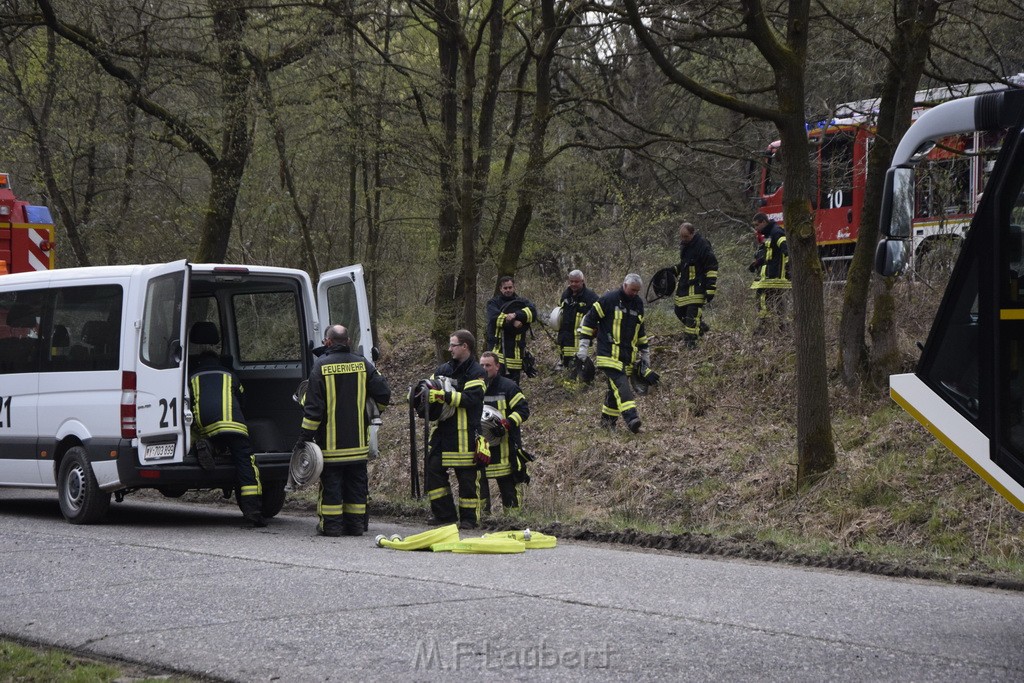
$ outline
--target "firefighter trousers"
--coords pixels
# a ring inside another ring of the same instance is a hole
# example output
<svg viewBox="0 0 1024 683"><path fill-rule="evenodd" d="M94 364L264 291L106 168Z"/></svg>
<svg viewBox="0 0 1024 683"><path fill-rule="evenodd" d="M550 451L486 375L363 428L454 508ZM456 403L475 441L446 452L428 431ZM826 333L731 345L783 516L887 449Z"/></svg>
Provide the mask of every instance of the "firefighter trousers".
<svg viewBox="0 0 1024 683"><path fill-rule="evenodd" d="M674 310L676 317L683 323L684 339L690 342L696 341L699 336L707 329L702 323L702 318L703 304L690 304L683 306L675 306Z"/></svg>
<svg viewBox="0 0 1024 683"><path fill-rule="evenodd" d="M481 491L483 476L483 468L478 466L456 467L443 467L440 448L432 446L425 465L425 485L430 503L432 517L439 522L452 523L459 522L477 525L479 521L481 509ZM448 469L453 470L458 484L459 499L457 509L451 487Z"/></svg>
<svg viewBox="0 0 1024 683"><path fill-rule="evenodd" d="M222 433L208 437L217 449L226 449L231 453L236 471L237 487L236 491L238 504L243 515L260 515L262 506L262 488L258 469L255 463L254 451L248 436L240 433Z"/></svg>
<svg viewBox="0 0 1024 683"><path fill-rule="evenodd" d="M628 377L626 373L612 368L602 368L608 380L609 386L602 409L602 414L607 420L614 421L620 414L627 423L638 417L635 399Z"/></svg>
<svg viewBox="0 0 1024 683"><path fill-rule="evenodd" d="M513 474L509 474L494 478L498 488L504 511L509 512L516 511L520 508L521 502L520 492L517 485ZM491 513L491 502L490 479L483 479L481 486L481 495L483 502L483 508L487 513Z"/></svg>
<svg viewBox="0 0 1024 683"><path fill-rule="evenodd" d="M365 460L346 463L325 463L321 475L318 502L319 531L325 535L341 535L358 536L363 534L367 497L367 464Z"/></svg>

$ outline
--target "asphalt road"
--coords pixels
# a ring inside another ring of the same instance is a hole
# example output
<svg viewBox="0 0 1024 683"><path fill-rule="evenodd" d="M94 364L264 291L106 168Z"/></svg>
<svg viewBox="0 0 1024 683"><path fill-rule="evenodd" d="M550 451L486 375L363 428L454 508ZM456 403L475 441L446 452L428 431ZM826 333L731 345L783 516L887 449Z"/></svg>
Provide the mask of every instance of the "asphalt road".
<svg viewBox="0 0 1024 683"><path fill-rule="evenodd" d="M491 680L901 680L1024 680L1024 594L916 581L564 542L557 549L498 556L396 551L373 547L375 533L411 533L423 529L373 522L369 537L329 539L315 536L313 517L283 515L264 530L242 529L236 509L155 502L115 503L105 525L82 527L63 522L54 495L0 489L0 634L212 678L242 681Z"/></svg>

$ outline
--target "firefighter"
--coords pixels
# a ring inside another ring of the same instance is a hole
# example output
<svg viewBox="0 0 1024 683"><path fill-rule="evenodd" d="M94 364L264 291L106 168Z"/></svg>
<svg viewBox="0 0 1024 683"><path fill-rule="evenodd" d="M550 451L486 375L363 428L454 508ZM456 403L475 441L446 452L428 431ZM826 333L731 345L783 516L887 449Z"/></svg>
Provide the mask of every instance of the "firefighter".
<svg viewBox="0 0 1024 683"><path fill-rule="evenodd" d="M484 400L486 374L475 358L475 337L467 330L459 330L451 334L449 348L452 359L437 368L433 377L445 376L452 381L451 390L430 389L429 403L443 403L453 405L456 409L447 419L439 420L430 434L429 449L425 466L425 482L432 515L428 522L433 525L457 523L464 529L477 528L481 507L480 490L484 473L477 454L481 449L478 445L479 429ZM454 470L459 490L458 511L455 505L448 472L449 467Z"/></svg>
<svg viewBox="0 0 1024 683"><path fill-rule="evenodd" d="M634 433L640 432L641 422L628 377L638 359L650 366L650 354L644 324L644 301L639 295L642 285L642 279L638 274L632 273L626 276L620 289L608 292L601 297L585 317L580 329L581 338L577 353L577 358L585 359L592 339L597 336L597 365L607 376L609 387L602 410L602 425L610 430L615 428L618 416L622 415L628 429Z"/></svg>
<svg viewBox="0 0 1024 683"><path fill-rule="evenodd" d="M692 223L684 222L679 226L680 254L680 261L673 271L677 278L674 311L676 316L683 325L685 346L693 348L699 337L708 331L709 327L702 319L703 306L712 301L716 293L718 270L718 261L708 240L698 233Z"/></svg>
<svg viewBox="0 0 1024 683"><path fill-rule="evenodd" d="M560 304L561 314L557 340L560 350L562 366L570 371L571 379L575 379L579 365L574 355L579 345L579 328L585 315L589 312L598 298L594 291L586 287L583 273L579 269L571 271L568 275L567 287L561 296Z"/></svg>
<svg viewBox="0 0 1024 683"><path fill-rule="evenodd" d="M773 315L778 315L782 310L784 293L792 287L789 275L789 251L784 230L764 213L756 213L751 221L760 245L748 269L757 276L751 287L755 292L758 312L759 323L763 323Z"/></svg>
<svg viewBox="0 0 1024 683"><path fill-rule="evenodd" d="M363 535L367 496L367 461L369 450L369 422L366 412L366 399L370 397L381 411L390 403L390 389L386 381L369 360L351 351L348 331L343 325L333 325L326 331L323 353L314 362L309 378L298 446L314 439L322 449L324 460L318 495L318 533L325 536L359 536Z"/></svg>
<svg viewBox="0 0 1024 683"><path fill-rule="evenodd" d="M262 487L253 449L242 409L243 386L235 376L221 365L219 357L215 351L208 349L201 353L189 381L193 406L194 424L199 436L210 441L216 449L225 448L230 451L235 465L238 488L237 502L245 520L254 527L264 527L268 525L262 514ZM205 469L213 469L212 454L205 450L206 445L197 443L201 466Z"/></svg>
<svg viewBox="0 0 1024 683"><path fill-rule="evenodd" d="M528 403L519 386L509 378L500 376L499 358L492 352L483 352L480 363L486 374L485 404L495 408L502 416L501 425L505 432L498 446L491 445L491 461L485 468L485 478L481 488L484 509L490 513L490 479L495 479L501 496L503 508L506 512L514 512L520 509L522 497L518 484L528 481L525 458L521 454L521 425L530 416Z"/></svg>
<svg viewBox="0 0 1024 683"><path fill-rule="evenodd" d="M524 369L529 363L526 348L526 335L530 326L538 316L534 304L516 293L514 278L510 276L502 276L498 282L499 294L495 295L487 304L487 343L490 350L498 355L502 366L503 374L518 384ZM527 366L527 376L533 376L532 372Z"/></svg>

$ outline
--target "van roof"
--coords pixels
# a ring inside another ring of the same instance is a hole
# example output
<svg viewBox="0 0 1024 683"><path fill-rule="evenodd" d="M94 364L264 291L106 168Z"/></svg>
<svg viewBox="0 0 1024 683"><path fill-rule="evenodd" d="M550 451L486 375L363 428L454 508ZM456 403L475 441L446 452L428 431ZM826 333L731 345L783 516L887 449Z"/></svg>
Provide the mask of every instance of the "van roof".
<svg viewBox="0 0 1024 683"><path fill-rule="evenodd" d="M4 283L9 285L20 284L45 283L67 279L130 277L141 270L168 264L145 264L100 266L61 268L53 270L21 273L5 275L0 279L0 286ZM299 276L308 280L308 276L303 270L281 267L244 264L225 264L191 263L193 273L211 274L220 269L242 269L251 274Z"/></svg>

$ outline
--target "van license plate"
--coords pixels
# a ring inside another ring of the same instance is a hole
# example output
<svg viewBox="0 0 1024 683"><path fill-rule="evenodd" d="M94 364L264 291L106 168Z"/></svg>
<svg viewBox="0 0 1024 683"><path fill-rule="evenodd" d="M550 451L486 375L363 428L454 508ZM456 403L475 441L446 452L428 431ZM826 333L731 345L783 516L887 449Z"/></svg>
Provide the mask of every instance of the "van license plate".
<svg viewBox="0 0 1024 683"><path fill-rule="evenodd" d="M175 443L167 443L165 444L157 444L145 446L144 460L149 461L174 459L175 451Z"/></svg>

